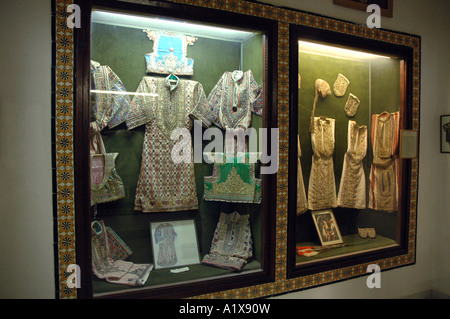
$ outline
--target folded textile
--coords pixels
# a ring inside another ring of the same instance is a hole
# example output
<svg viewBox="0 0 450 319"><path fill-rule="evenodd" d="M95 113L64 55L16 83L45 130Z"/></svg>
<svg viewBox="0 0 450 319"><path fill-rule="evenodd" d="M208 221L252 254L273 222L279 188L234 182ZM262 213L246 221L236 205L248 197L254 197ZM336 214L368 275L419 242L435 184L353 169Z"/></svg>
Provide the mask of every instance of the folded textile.
<svg viewBox="0 0 450 319"><path fill-rule="evenodd" d="M103 221L94 221L91 223L92 243L92 265L93 273L99 278L112 283L134 286L139 286L144 285L147 280L150 273L153 268L153 264L135 264L131 262L117 259L113 259L122 254L111 254L109 239L112 235L107 235L108 232Z"/></svg>
<svg viewBox="0 0 450 319"><path fill-rule="evenodd" d="M209 254L205 255L202 260L202 264L208 265L239 272L252 256L253 250L253 242L249 219L249 215L241 215L237 212L229 214L221 213L213 238Z"/></svg>

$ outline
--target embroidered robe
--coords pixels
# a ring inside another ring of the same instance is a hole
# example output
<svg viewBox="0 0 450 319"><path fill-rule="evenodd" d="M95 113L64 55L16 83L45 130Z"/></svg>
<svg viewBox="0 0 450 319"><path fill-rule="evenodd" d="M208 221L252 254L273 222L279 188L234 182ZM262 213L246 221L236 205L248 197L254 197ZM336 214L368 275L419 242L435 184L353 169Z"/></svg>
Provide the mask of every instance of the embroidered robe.
<svg viewBox="0 0 450 319"><path fill-rule="evenodd" d="M130 102L129 96L126 94L126 89L120 79L112 70L109 66L102 66L97 62L91 61L91 80L92 89L101 93L92 93L94 101L91 111L95 120L90 123L90 130L91 137L90 141L91 165L91 205L113 201L125 197L125 192L123 183L115 168L115 163L118 153L106 153L101 134L100 133L104 128L108 126L112 128L124 122L129 110Z"/></svg>
<svg viewBox="0 0 450 319"><path fill-rule="evenodd" d="M348 126L348 133L347 137L348 143L347 150L344 156L344 161L338 197L338 206L343 207L361 209L366 208L366 179L362 161L366 155L367 147L367 126L365 125L358 126L355 121L349 121Z"/></svg>
<svg viewBox="0 0 450 319"><path fill-rule="evenodd" d="M157 264L161 267L168 267L173 266L178 262L177 257L175 245L175 241L177 237L177 234L172 224L170 223L162 223L155 229L155 233L154 237L155 243L159 245Z"/></svg>
<svg viewBox="0 0 450 319"><path fill-rule="evenodd" d="M301 152L300 139L298 135L297 137L298 145L297 172L297 215L299 215L305 213L308 209L307 199L305 189L303 176L301 164Z"/></svg>
<svg viewBox="0 0 450 319"><path fill-rule="evenodd" d="M103 66L96 62L91 60L91 67L92 89L98 91L103 91L106 93L92 93L95 99L91 111L95 119L95 123L91 123L91 128L99 132L107 126L112 128L124 122L127 117L131 101L129 95L124 94L127 90L120 79L109 66Z"/></svg>
<svg viewBox="0 0 450 319"><path fill-rule="evenodd" d="M191 129L193 123L189 116L190 111L206 100L202 85L195 81L177 79L174 83L170 83L170 76L165 78L143 77L136 93L150 93L154 96L142 95L136 95L132 101L132 111L127 121L128 130L145 124L145 132L143 146L141 167L137 185L135 200L135 210L146 212L156 212L190 210L198 208L198 202L195 182L192 146L188 145L191 150L191 158L189 162L179 160L179 154L172 152L175 143L186 142L186 139L178 140L172 140L171 135L175 129ZM190 144L190 138L187 142Z"/></svg>
<svg viewBox="0 0 450 319"><path fill-rule="evenodd" d="M399 125L399 120L400 116L399 112L390 113L384 112L380 114L373 114L372 119L372 126L371 139L373 151L373 162L371 166L370 177L369 204L369 208L377 210L388 211L394 211L398 209L398 158L396 155L398 145Z"/></svg>

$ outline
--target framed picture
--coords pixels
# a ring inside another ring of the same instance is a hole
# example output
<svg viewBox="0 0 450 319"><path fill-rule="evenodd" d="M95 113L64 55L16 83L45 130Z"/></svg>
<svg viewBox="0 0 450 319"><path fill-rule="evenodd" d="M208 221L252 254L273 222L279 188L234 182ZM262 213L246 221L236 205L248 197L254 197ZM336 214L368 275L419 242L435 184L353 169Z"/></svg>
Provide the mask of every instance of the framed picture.
<svg viewBox="0 0 450 319"><path fill-rule="evenodd" d="M400 158L410 159L417 158L418 154L418 131L416 130L400 130Z"/></svg>
<svg viewBox="0 0 450 319"><path fill-rule="evenodd" d="M197 237L194 220L190 219L185 220L166 221L154 222L150 222L150 226L152 246L155 270L156 269L176 267L195 264L199 264L200 262Z"/></svg>
<svg viewBox="0 0 450 319"><path fill-rule="evenodd" d="M322 210L320 211L313 211L312 214L313 220L321 242L322 246L343 243L343 240L333 213L331 210Z"/></svg>
<svg viewBox="0 0 450 319"><path fill-rule="evenodd" d="M450 115L441 115L440 120L440 149L441 153L450 153Z"/></svg>
<svg viewBox="0 0 450 319"><path fill-rule="evenodd" d="M391 17L393 17L393 0L333 0L334 4L362 11L366 11L367 10L367 6L371 4L376 4L380 6L382 16Z"/></svg>

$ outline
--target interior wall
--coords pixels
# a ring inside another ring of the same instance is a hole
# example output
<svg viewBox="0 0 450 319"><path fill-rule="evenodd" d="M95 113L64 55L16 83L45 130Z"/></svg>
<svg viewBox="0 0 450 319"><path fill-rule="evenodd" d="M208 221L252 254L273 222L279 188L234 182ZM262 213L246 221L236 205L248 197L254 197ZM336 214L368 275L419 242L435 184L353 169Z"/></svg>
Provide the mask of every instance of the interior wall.
<svg viewBox="0 0 450 319"><path fill-rule="evenodd" d="M51 35L51 0L1 0L0 5L0 38L2 42L0 48L0 144L0 298L55 298L54 274L53 225L51 154L51 60L52 56Z"/></svg>
<svg viewBox="0 0 450 319"><path fill-rule="evenodd" d="M51 144L51 0L1 0L0 5L0 33L3 44L0 48L0 76L2 85L0 89L0 215L0 251L2 258L0 265L0 298L54 298L53 213L52 201ZM381 289L369 289L366 285L366 276L331 285L283 295L277 298L396 298L414 295L419 296L429 296L428 292L433 288L445 294L450 294L450 257L448 251L450 217L448 213L450 184L448 180L450 168L450 154L439 154L439 115L450 114L450 93L442 89L449 86L449 68L448 55L450 44L448 31L450 23L446 15L450 8L448 0L395 0L394 18L381 18L382 28L421 35L422 39L421 117L418 214L417 235L417 261L415 265L392 270L381 273ZM301 1L291 0L264 0L279 6L286 6L364 24L369 14L333 5L332 0Z"/></svg>

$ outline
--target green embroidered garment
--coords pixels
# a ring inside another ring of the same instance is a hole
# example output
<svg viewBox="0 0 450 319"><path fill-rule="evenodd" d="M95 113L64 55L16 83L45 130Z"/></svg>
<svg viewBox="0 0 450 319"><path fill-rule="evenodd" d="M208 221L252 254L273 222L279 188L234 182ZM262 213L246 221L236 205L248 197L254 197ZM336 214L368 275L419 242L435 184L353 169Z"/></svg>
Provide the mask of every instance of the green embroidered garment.
<svg viewBox="0 0 450 319"><path fill-rule="evenodd" d="M204 199L208 201L243 202L244 203L261 203L261 179L255 178L255 169L256 161L259 157L259 153L236 153L236 155L227 155L224 153L205 153L210 161L214 163L214 168L213 175L204 177Z"/></svg>

